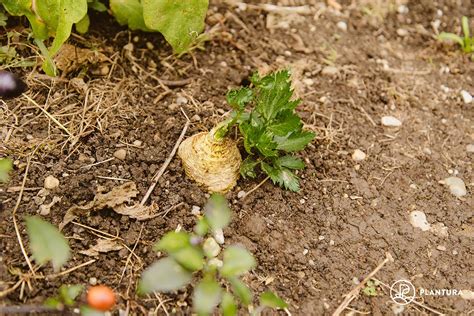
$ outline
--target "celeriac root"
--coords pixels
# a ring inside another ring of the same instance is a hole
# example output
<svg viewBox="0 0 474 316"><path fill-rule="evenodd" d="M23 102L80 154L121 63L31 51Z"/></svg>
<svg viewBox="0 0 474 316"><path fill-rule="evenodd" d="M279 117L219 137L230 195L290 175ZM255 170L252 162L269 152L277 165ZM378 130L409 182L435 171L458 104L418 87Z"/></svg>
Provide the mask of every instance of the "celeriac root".
<svg viewBox="0 0 474 316"><path fill-rule="evenodd" d="M218 140L214 137L215 129L208 132L204 132L193 135L182 142L178 150L178 155L182 160L185 171L188 177L205 187L209 192L227 192L235 186L239 176L239 170L242 159L236 144L233 140L225 137Z"/></svg>

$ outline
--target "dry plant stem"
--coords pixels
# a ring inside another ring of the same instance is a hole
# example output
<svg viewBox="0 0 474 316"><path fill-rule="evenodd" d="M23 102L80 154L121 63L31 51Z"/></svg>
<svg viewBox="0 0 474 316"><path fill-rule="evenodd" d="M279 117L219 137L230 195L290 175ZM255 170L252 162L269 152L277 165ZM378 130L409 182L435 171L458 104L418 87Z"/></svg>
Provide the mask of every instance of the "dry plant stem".
<svg viewBox="0 0 474 316"><path fill-rule="evenodd" d="M183 113L186 118L186 122L178 139L173 148L171 152L162 166L154 176L152 179L152 183L149 188L142 200L140 204L142 206L144 206L159 180L164 173L166 169L175 155L178 149L178 148L182 141L190 124L190 121L187 115L186 115L183 110Z"/></svg>
<svg viewBox="0 0 474 316"><path fill-rule="evenodd" d="M353 299L357 297L359 293L362 288L366 283L369 280L388 262L394 262L393 258L390 253L386 252L386 258L370 273L352 290L347 294L346 294L344 299L343 301L332 315L333 316L339 316L344 310L351 302Z"/></svg>
<svg viewBox="0 0 474 316"><path fill-rule="evenodd" d="M270 177L268 175L266 178L253 188L246 193L245 194L241 199L242 200L243 200L249 195L253 192L255 191L267 181Z"/></svg>
<svg viewBox="0 0 474 316"><path fill-rule="evenodd" d="M37 102L32 99L27 95L23 93L23 96L26 98L38 108L46 115L57 125L62 129L73 139L74 139L74 135L71 133L70 133L68 129L63 125L55 118L48 112L40 106Z"/></svg>
<svg viewBox="0 0 474 316"><path fill-rule="evenodd" d="M140 230L139 234L132 249L131 249L130 253L127 258L125 265L123 269L118 283L120 284L126 272L128 265L135 250L139 242L144 228L144 224L142 224Z"/></svg>
<svg viewBox="0 0 474 316"><path fill-rule="evenodd" d="M16 204L12 213L12 216L15 230L20 247L24 257L33 276L34 274L35 276L35 272L31 263L24 247L23 242L21 237L16 219L16 213L21 202L27 178L30 165L31 161L31 156L28 156L27 161L25 172L23 179L21 188ZM33 155L36 150L36 148L33 153Z"/></svg>
<svg viewBox="0 0 474 316"><path fill-rule="evenodd" d="M427 306L423 304L418 302L415 300L414 300L410 303L412 303L427 310L428 310L437 315L446 315L442 313ZM391 288L390 286L379 280L373 277L370 279L372 279L380 284L384 287L390 290Z"/></svg>
<svg viewBox="0 0 474 316"><path fill-rule="evenodd" d="M22 279L21 279L13 286L12 287L0 292L0 298L1 298L9 294L17 289L22 284L24 280Z"/></svg>

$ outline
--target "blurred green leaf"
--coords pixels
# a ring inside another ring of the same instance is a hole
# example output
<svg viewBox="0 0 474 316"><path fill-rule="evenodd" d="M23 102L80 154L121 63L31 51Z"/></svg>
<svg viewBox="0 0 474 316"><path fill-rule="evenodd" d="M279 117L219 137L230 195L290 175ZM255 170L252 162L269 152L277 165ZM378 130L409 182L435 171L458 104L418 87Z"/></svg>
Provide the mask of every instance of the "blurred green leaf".
<svg viewBox="0 0 474 316"><path fill-rule="evenodd" d="M231 246L224 250L223 259L223 266L220 271L221 275L225 277L232 277L239 276L247 272L256 266L256 262L254 258L251 253L244 248L240 246Z"/></svg>
<svg viewBox="0 0 474 316"><path fill-rule="evenodd" d="M273 308L279 308L283 309L288 307L288 306L282 299L272 292L271 291L267 291L263 293L262 293L260 297L260 301L261 305Z"/></svg>
<svg viewBox="0 0 474 316"><path fill-rule="evenodd" d="M88 15L85 15L82 20L76 23L75 26L77 32L81 34L85 34L88 30L90 25L90 20Z"/></svg>
<svg viewBox="0 0 474 316"><path fill-rule="evenodd" d="M51 298L47 298L43 305L47 307L48 307L60 310L61 309L64 307L62 302L56 297L49 297Z"/></svg>
<svg viewBox="0 0 474 316"><path fill-rule="evenodd" d="M223 315L224 316L233 316L237 315L237 305L234 298L232 294L225 292L223 295L221 303L221 311Z"/></svg>
<svg viewBox="0 0 474 316"><path fill-rule="evenodd" d="M138 292L141 294L145 294L153 292L153 291L168 292L177 290L188 284L192 278L192 273L184 268L172 258L168 257L159 260L154 263L144 271L140 280L138 288Z"/></svg>
<svg viewBox="0 0 474 316"><path fill-rule="evenodd" d="M227 226L231 219L231 212L226 199L221 194L213 193L209 199L204 207L204 214L209 225L213 230L221 229Z"/></svg>
<svg viewBox="0 0 474 316"><path fill-rule="evenodd" d="M195 233L202 237L206 235L209 229L209 225L205 217L200 217L194 228Z"/></svg>
<svg viewBox="0 0 474 316"><path fill-rule="evenodd" d="M233 277L235 278L229 278L229 281L231 284L234 294L239 298L243 305L247 306L251 304L252 302L252 293L250 289L241 281L237 278Z"/></svg>
<svg viewBox="0 0 474 316"><path fill-rule="evenodd" d="M83 290L84 286L82 285L62 285L59 289L59 294L62 300L66 305L71 306L73 305L78 295L80 295Z"/></svg>
<svg viewBox="0 0 474 316"><path fill-rule="evenodd" d="M211 277L205 277L196 287L194 293L193 303L193 307L195 311L199 315L206 315L211 314L216 306L220 303L222 290L219 284Z"/></svg>
<svg viewBox="0 0 474 316"><path fill-rule="evenodd" d="M88 306L83 305L83 306L80 307L80 315L83 316L103 316L106 314L102 312L94 309Z"/></svg>
<svg viewBox="0 0 474 316"><path fill-rule="evenodd" d="M447 33L443 32L438 35L438 39L441 40L448 40L456 42L460 44L462 48L464 45L464 43L463 38L457 35L452 33Z"/></svg>
<svg viewBox="0 0 474 316"><path fill-rule="evenodd" d="M203 260L204 256L203 252L197 247L193 246L189 246L177 251L170 254L175 260L185 268L192 271L197 271L202 269L204 264Z"/></svg>
<svg viewBox="0 0 474 316"><path fill-rule="evenodd" d="M0 158L0 182L8 182L9 178L8 172L9 173L13 168L13 163L11 159L6 158L2 158L1 160Z"/></svg>
<svg viewBox="0 0 474 316"><path fill-rule="evenodd" d="M65 238L56 227L36 216L26 217L26 223L30 244L30 248L34 258L38 264L43 264L50 260L55 271L58 271L60 267L66 263L70 256L70 249L67 241Z"/></svg>
<svg viewBox="0 0 474 316"><path fill-rule="evenodd" d="M143 8L142 3L138 0L110 0L109 4L112 12L118 23L122 25L127 25L132 30L152 31L145 25L145 22L143 16Z"/></svg>
<svg viewBox="0 0 474 316"><path fill-rule="evenodd" d="M102 3L98 0L88 0L88 7L99 12L103 12L107 11L107 7Z"/></svg>
<svg viewBox="0 0 474 316"><path fill-rule="evenodd" d="M156 243L154 247L155 251L165 251L170 253L175 252L184 248L190 245L190 236L187 232L181 231L177 232L173 231L167 233L162 237L158 243Z"/></svg>

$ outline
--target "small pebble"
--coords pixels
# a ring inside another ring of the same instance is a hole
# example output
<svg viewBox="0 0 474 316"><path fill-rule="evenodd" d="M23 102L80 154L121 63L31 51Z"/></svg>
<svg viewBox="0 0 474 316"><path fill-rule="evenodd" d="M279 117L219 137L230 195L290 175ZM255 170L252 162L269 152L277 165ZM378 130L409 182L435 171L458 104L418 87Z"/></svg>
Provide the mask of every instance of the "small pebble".
<svg viewBox="0 0 474 316"><path fill-rule="evenodd" d="M308 254L309 250L308 249L304 249L303 251L303 255L304 255Z"/></svg>
<svg viewBox="0 0 474 316"><path fill-rule="evenodd" d="M113 155L116 158L121 160L125 160L127 152L125 149L119 149L115 151Z"/></svg>
<svg viewBox="0 0 474 316"><path fill-rule="evenodd" d="M412 211L410 214L410 222L414 228L419 228L423 231L427 231L430 230L430 225L427 220L426 217L425 213L420 211Z"/></svg>
<svg viewBox="0 0 474 316"><path fill-rule="evenodd" d="M325 236L320 235L318 238L319 241L321 241L325 239Z"/></svg>
<svg viewBox="0 0 474 316"><path fill-rule="evenodd" d="M225 240L224 236L223 231L222 229L218 229L213 231L213 236L215 240L218 244L224 244Z"/></svg>
<svg viewBox="0 0 474 316"><path fill-rule="evenodd" d="M403 305L396 304L392 304L392 307L391 308L394 315L398 315L403 313L405 308L405 306Z"/></svg>
<svg viewBox="0 0 474 316"><path fill-rule="evenodd" d="M314 266L315 264L314 260L311 259L308 261L309 265Z"/></svg>
<svg viewBox="0 0 474 316"><path fill-rule="evenodd" d="M452 253L453 255L457 255L458 253L458 251L457 250L453 250Z"/></svg>
<svg viewBox="0 0 474 316"><path fill-rule="evenodd" d="M365 159L366 158L366 154L362 151L359 149L355 149L352 155L352 159L355 161L361 161Z"/></svg>
<svg viewBox="0 0 474 316"><path fill-rule="evenodd" d="M347 31L348 27L346 22L343 21L339 21L337 24L337 26L340 30L345 31Z"/></svg>
<svg viewBox="0 0 474 316"><path fill-rule="evenodd" d="M89 284L93 286L97 284L98 280L96 279L98 278L93 277L89 278Z"/></svg>
<svg viewBox="0 0 474 316"><path fill-rule="evenodd" d="M220 252L221 248L220 247L214 238L210 237L208 238L207 238L203 244L203 250L206 255L207 256L211 258L217 257L217 256Z"/></svg>
<svg viewBox="0 0 474 316"><path fill-rule="evenodd" d="M397 12L400 14L405 14L409 12L409 10L407 6L403 4L401 5L399 5L397 9Z"/></svg>
<svg viewBox="0 0 474 316"><path fill-rule="evenodd" d="M473 98L471 94L465 90L461 90L461 92L460 93L463 100L465 104L468 104L472 102L473 100Z"/></svg>
<svg viewBox="0 0 474 316"><path fill-rule="evenodd" d="M443 180L442 182L446 185L447 185L451 193L457 197L461 197L466 195L467 193L466 187L464 182L462 179L452 176L454 177L449 177Z"/></svg>
<svg viewBox="0 0 474 316"><path fill-rule="evenodd" d="M466 151L469 153L474 153L474 144L468 144L466 147Z"/></svg>
<svg viewBox="0 0 474 316"><path fill-rule="evenodd" d="M397 33L400 37L404 37L408 35L408 31L406 29L400 28L398 29L397 29L396 33L397 31Z"/></svg>
<svg viewBox="0 0 474 316"><path fill-rule="evenodd" d="M305 199L300 199L300 204L303 204L307 201Z"/></svg>
<svg viewBox="0 0 474 316"><path fill-rule="evenodd" d="M242 190L238 192L237 196L239 199L243 198L246 194L246 192Z"/></svg>
<svg viewBox="0 0 474 316"><path fill-rule="evenodd" d="M178 96L176 99L176 103L179 105L184 105L188 103L188 102L187 98L186 98L182 96Z"/></svg>
<svg viewBox="0 0 474 316"><path fill-rule="evenodd" d="M392 116L385 116L381 118L381 121L382 125L387 126L394 127L398 127L402 125L402 122L398 119Z"/></svg>
<svg viewBox="0 0 474 316"><path fill-rule="evenodd" d="M134 46L133 43L130 43L126 44L123 48L123 49L131 52L134 50Z"/></svg>
<svg viewBox="0 0 474 316"><path fill-rule="evenodd" d="M322 69L321 74L327 76L336 76L339 72L338 68L337 68L333 66L327 66Z"/></svg>
<svg viewBox="0 0 474 316"><path fill-rule="evenodd" d="M439 245L438 247L437 245L437 249L441 251L446 251L446 247L444 246Z"/></svg>
<svg viewBox="0 0 474 316"><path fill-rule="evenodd" d="M44 188L49 190L57 188L59 185L59 181L58 179L51 175L50 175L46 177L44 181Z"/></svg>
<svg viewBox="0 0 474 316"><path fill-rule="evenodd" d="M302 81L305 85L310 86L312 86L314 84L314 80L310 78L304 78Z"/></svg>
<svg viewBox="0 0 474 316"><path fill-rule="evenodd" d="M201 117L199 115L195 114L195 115L191 117L191 121L197 122L201 121Z"/></svg>
<svg viewBox="0 0 474 316"><path fill-rule="evenodd" d="M153 43L149 42L146 42L146 45L147 49L152 50L154 49L154 47Z"/></svg>
<svg viewBox="0 0 474 316"><path fill-rule="evenodd" d="M432 151L428 148L424 147L426 148L423 148L423 152L428 155L431 155L432 153Z"/></svg>
<svg viewBox="0 0 474 316"><path fill-rule="evenodd" d="M330 240L329 243L330 246L332 246L336 243L335 242L334 240Z"/></svg>
<svg viewBox="0 0 474 316"><path fill-rule="evenodd" d="M213 258L208 261L208 263L211 267L212 266L219 268L223 266L223 261L217 258Z"/></svg>
<svg viewBox="0 0 474 316"><path fill-rule="evenodd" d="M193 204L191 212L192 214L197 216L200 215L200 209L202 209L198 206L194 205Z"/></svg>
<svg viewBox="0 0 474 316"><path fill-rule="evenodd" d="M142 146L142 141L140 140L135 140L133 143L133 145L138 147Z"/></svg>

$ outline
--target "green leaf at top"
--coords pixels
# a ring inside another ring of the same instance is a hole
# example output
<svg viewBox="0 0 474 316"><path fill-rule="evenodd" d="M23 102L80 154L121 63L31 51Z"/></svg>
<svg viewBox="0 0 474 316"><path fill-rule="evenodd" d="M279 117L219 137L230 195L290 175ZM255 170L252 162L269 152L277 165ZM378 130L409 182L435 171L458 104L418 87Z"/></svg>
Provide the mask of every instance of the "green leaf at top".
<svg viewBox="0 0 474 316"><path fill-rule="evenodd" d="M223 257L223 265L220 272L223 277L236 277L241 275L247 272L256 266L256 262L254 258L250 252L244 248L240 246L231 246L224 250Z"/></svg>
<svg viewBox="0 0 474 316"><path fill-rule="evenodd" d="M215 307L219 304L221 300L222 290L220 286L214 279L210 277L205 277L202 281L198 283L194 291L193 298L193 307L195 311L198 315L208 315L212 313Z"/></svg>
<svg viewBox="0 0 474 316"><path fill-rule="evenodd" d="M141 294L147 294L155 291L168 292L177 290L188 284L192 278L192 273L184 268L172 258L168 257L159 260L154 263L144 271L139 282L138 291Z"/></svg>
<svg viewBox="0 0 474 316"><path fill-rule="evenodd" d="M155 251L165 251L171 253L182 249L190 245L190 235L183 231L175 232L177 231L173 231L165 234L154 246Z"/></svg>
<svg viewBox="0 0 474 316"><path fill-rule="evenodd" d="M94 10L99 12L103 12L107 11L107 8L103 3L98 0L88 0L88 7Z"/></svg>
<svg viewBox="0 0 474 316"><path fill-rule="evenodd" d="M217 193L213 193L209 199L204 207L203 211L207 221L210 227L214 230L221 229L227 226L231 219L231 212L226 199L221 195Z"/></svg>
<svg viewBox="0 0 474 316"><path fill-rule="evenodd" d="M158 31L163 34L168 43L172 46L174 51L179 54L187 51L199 34L204 28L204 21L208 6L208 0L183 0L179 1L171 0L142 0L143 10L143 15L146 26L151 29Z"/></svg>
<svg viewBox="0 0 474 316"><path fill-rule="evenodd" d="M237 315L237 305L234 298L232 294L225 292L223 295L220 306L221 307L221 311L223 316L233 316Z"/></svg>
<svg viewBox="0 0 474 316"><path fill-rule="evenodd" d="M228 279L231 284L234 294L239 298L243 305L247 306L251 304L252 302L252 293L251 291L242 281L235 277L233 277Z"/></svg>
<svg viewBox="0 0 474 316"><path fill-rule="evenodd" d="M287 303L285 303L282 299L272 292L271 291L267 291L263 293L262 293L260 297L260 301L261 305L273 308L279 308L283 309L288 307Z"/></svg>
<svg viewBox="0 0 474 316"><path fill-rule="evenodd" d="M287 138L283 138L275 137L274 139L278 144L277 149L282 150L288 152L292 152L299 151L303 149L314 139L315 135L313 132L305 131L300 131L302 132L292 134Z"/></svg>
<svg viewBox="0 0 474 316"><path fill-rule="evenodd" d="M227 103L235 110L242 111L245 107L245 105L253 99L253 94L252 90L246 87L235 90L230 90L227 94Z"/></svg>
<svg viewBox="0 0 474 316"><path fill-rule="evenodd" d="M0 182L7 182L9 179L9 173L12 169L13 167L13 163L11 159L6 158L2 158L1 160L0 158Z"/></svg>
<svg viewBox="0 0 474 316"><path fill-rule="evenodd" d="M281 167L285 167L291 169L295 169L300 170L298 169L303 169L305 166L304 162L299 158L294 156L286 155L275 160L275 165Z"/></svg>
<svg viewBox="0 0 474 316"><path fill-rule="evenodd" d="M110 0L109 4L111 9L112 13L119 24L123 25L127 25L131 30L135 30L150 31L150 30L146 25L143 16L143 7L139 0Z"/></svg>
<svg viewBox="0 0 474 316"><path fill-rule="evenodd" d="M38 264L43 264L50 260L55 271L58 271L61 266L65 264L70 257L70 249L66 240L56 227L36 216L34 216L25 218L30 244L30 248L34 258Z"/></svg>

